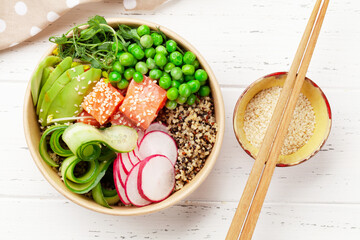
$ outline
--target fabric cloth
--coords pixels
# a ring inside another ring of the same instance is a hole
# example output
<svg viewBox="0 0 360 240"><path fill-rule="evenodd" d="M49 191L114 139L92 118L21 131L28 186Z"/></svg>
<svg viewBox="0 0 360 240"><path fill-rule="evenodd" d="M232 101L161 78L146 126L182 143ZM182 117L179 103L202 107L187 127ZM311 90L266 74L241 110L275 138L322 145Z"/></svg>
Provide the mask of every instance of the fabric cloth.
<svg viewBox="0 0 360 240"><path fill-rule="evenodd" d="M56 21L60 16L64 14L72 8L78 5L93 2L100 2L104 0L24 0L20 1L16 0L0 0L0 50L14 46L27 39L35 35L48 26L52 22ZM124 8L127 10L151 10L168 0L123 0ZM98 15L102 15L100 11Z"/></svg>

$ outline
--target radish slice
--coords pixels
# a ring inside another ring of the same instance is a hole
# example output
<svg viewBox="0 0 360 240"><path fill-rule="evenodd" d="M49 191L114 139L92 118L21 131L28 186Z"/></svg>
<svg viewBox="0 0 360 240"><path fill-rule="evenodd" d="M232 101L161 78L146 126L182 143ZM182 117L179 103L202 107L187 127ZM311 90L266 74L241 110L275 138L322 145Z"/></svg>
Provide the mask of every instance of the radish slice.
<svg viewBox="0 0 360 240"><path fill-rule="evenodd" d="M141 155L140 154L139 149L137 146L132 152L134 156L139 160L137 161L141 161L143 159Z"/></svg>
<svg viewBox="0 0 360 240"><path fill-rule="evenodd" d="M124 187L122 185L119 179L120 179L119 173L119 169L123 169L122 168L120 161L120 157L118 154L118 157L114 160L113 171L113 175L115 186L116 189L119 197L122 203L126 205L129 205L130 203L126 196Z"/></svg>
<svg viewBox="0 0 360 240"><path fill-rule="evenodd" d="M145 134L146 134L152 131L161 131L167 133L169 133L167 126L161 123L158 122L150 124L148 128L146 129Z"/></svg>
<svg viewBox="0 0 360 240"><path fill-rule="evenodd" d="M159 202L167 198L172 192L174 188L175 184L175 172L174 167L170 160L166 156L160 155L153 155L148 157L143 161L141 162L139 171L138 180L138 189L141 196L146 199L152 202Z"/></svg>
<svg viewBox="0 0 360 240"><path fill-rule="evenodd" d="M119 153L118 152L117 157L114 161L114 173L116 169L117 174L119 177L120 182L123 187L125 187L126 177L127 179L128 174L127 174L123 165L121 162L121 154ZM115 161L116 163L116 168L115 165Z"/></svg>
<svg viewBox="0 0 360 240"><path fill-rule="evenodd" d="M160 154L161 155L165 155L171 162L174 166L177 159L177 147L175 142L173 138L168 134L161 131L152 131L148 133L144 135L144 137L140 144L139 149L140 155L144 158L148 157L148 156Z"/></svg>
<svg viewBox="0 0 360 240"><path fill-rule="evenodd" d="M138 136L137 145L139 146L141 141L143 138L145 133L143 133L145 132L140 129L137 130Z"/></svg>
<svg viewBox="0 0 360 240"><path fill-rule="evenodd" d="M126 174L130 174L129 173L133 167L133 165L130 159L129 158L128 153L120 153L121 157L120 160L121 158L121 163L124 169Z"/></svg>
<svg viewBox="0 0 360 240"><path fill-rule="evenodd" d="M151 202L143 198L140 194L138 190L138 175L140 167L140 161L131 171L128 176L126 181L125 188L126 195L130 202L132 204L139 207L145 206L150 204Z"/></svg>
<svg viewBox="0 0 360 240"><path fill-rule="evenodd" d="M118 166L118 171L117 173L119 177L120 182L123 188L124 187L125 189L125 183L128 175L125 171L123 166L122 165L120 161L119 162Z"/></svg>
<svg viewBox="0 0 360 240"><path fill-rule="evenodd" d="M126 154L128 154L128 158L129 158L133 166L137 164L140 160L135 156L133 151L130 152Z"/></svg>

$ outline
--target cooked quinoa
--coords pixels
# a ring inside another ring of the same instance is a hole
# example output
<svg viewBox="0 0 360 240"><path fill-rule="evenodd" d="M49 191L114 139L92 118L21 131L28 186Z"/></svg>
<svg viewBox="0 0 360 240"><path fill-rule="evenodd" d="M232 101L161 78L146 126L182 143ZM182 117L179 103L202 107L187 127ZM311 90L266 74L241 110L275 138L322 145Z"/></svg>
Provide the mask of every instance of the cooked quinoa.
<svg viewBox="0 0 360 240"><path fill-rule="evenodd" d="M167 124L170 134L176 141L178 149L178 158L175 165L176 177L176 185L174 191L178 191L187 183L194 178L197 173L202 169L209 154L210 154L216 139L217 127L215 119L213 100L210 97L200 98L200 102L195 104L192 106L186 105L182 105L173 110L163 109L159 114L157 120Z"/></svg>
<svg viewBox="0 0 360 240"><path fill-rule="evenodd" d="M243 128L247 139L255 148L260 148L262 142L269 124L277 102L280 96L282 88L280 87L273 87L261 91L254 96L247 105L244 116L244 126ZM301 93L300 93L288 131L281 152L282 155L288 155L293 153L306 144L312 135L315 127L315 114L309 100Z"/></svg>

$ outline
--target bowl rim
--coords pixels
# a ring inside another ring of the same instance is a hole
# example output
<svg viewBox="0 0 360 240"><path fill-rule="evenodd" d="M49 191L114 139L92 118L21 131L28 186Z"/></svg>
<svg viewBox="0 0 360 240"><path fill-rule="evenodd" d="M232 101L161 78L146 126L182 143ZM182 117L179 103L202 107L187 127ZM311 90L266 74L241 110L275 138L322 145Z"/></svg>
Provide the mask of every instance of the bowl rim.
<svg viewBox="0 0 360 240"><path fill-rule="evenodd" d="M330 105L328 100L326 96L320 87L313 81L309 78L305 76L305 81L308 81L312 85L319 90L327 108L327 110L329 121L329 127L327 132L320 146L312 152L309 156L304 159L297 162L285 164L284 163L280 163L276 164L276 167L286 167L295 166L300 164L308 160L312 157L319 152L326 142L329 136L331 130L332 124L332 113ZM289 73L286 71L280 71L282 72L277 72L271 73L259 78L253 82L247 87L245 89L239 97L235 105L233 112L233 130L236 138L241 147L249 156L255 160L256 157L252 155L252 153L247 149L245 147L241 141L239 136L238 135L235 128L235 123L237 110L240 104L240 103L247 91L266 78L273 77L273 76L277 77L279 76L286 75Z"/></svg>
<svg viewBox="0 0 360 240"><path fill-rule="evenodd" d="M42 164L42 159L38 157L38 144L35 144L30 137L31 128L28 119L28 112L33 108L33 104L30 91L30 80L26 91L24 100L23 115L23 120L24 132L27 144L33 160L45 179L61 194L71 201L83 207L93 211L105 214L123 216L139 215L152 213L164 209L173 205L187 197L201 185L212 170L219 155L224 136L225 128L225 110L223 98L220 87L214 74L210 66L197 49L186 40L171 30L161 25L145 20L134 18L106 18L108 24L112 26L120 24L124 24L136 26L146 24L152 29L159 28L165 35L179 43L185 50L191 51L195 54L203 69L205 69L209 77L209 84L212 92L212 96L214 103L215 112L217 127L216 139L212 150L203 167L189 183L185 185L182 189L171 195L171 197L159 203L154 203L144 207L115 207L110 209L96 204L88 204L85 200L81 198L81 195L75 194L65 190L48 174L48 170ZM51 54L56 47L55 43L45 53L41 58L39 62L45 57Z"/></svg>

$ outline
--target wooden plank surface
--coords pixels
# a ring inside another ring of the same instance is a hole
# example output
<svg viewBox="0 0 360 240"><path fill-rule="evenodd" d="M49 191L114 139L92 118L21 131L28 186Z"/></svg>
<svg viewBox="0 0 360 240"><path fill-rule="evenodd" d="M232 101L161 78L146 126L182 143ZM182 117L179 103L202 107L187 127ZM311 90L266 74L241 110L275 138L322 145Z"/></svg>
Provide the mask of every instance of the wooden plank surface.
<svg viewBox="0 0 360 240"><path fill-rule="evenodd" d="M57 232L54 239L192 239L224 239L253 162L236 143L232 128L232 111L238 97L246 86L261 76L273 72L287 70L294 54L314 2L310 0L297 1L275 0L244 1L230 0L221 2L213 0L174 0L151 12L125 12L117 0L109 0L104 3L95 3L76 7L32 39L15 47L0 52L0 111L1 126L0 150L2 154L0 172L0 229L1 239L24 239L25 233L28 238L45 239ZM70 202L52 188L41 175L30 157L23 134L22 123L23 96L31 74L40 57L51 44L47 40L49 36L63 33L75 23L81 23L94 14L99 14L108 17L127 17L140 18L156 22L173 30L193 44L205 57L213 69L222 88L226 110L226 128L224 144L219 158L210 176L189 198L173 207L152 215L133 217L116 217L93 213ZM360 20L360 2L333 0L330 5L308 75L322 87L329 99L334 115L332 132L322 151L308 162L295 167L277 168L253 239L359 239L360 233L360 160L358 152L360 140L360 114L358 105L360 93L360 62L357 55L360 51L360 29L356 25Z"/></svg>

